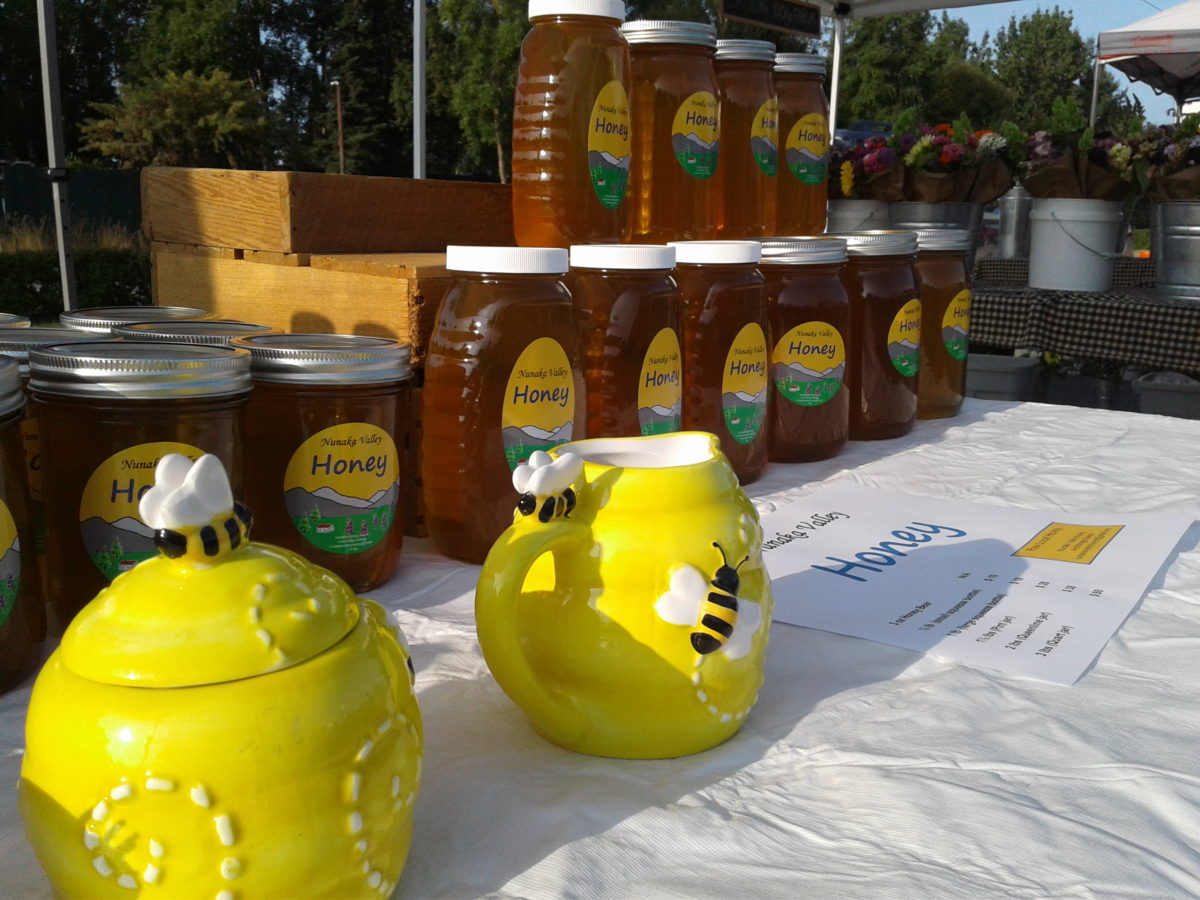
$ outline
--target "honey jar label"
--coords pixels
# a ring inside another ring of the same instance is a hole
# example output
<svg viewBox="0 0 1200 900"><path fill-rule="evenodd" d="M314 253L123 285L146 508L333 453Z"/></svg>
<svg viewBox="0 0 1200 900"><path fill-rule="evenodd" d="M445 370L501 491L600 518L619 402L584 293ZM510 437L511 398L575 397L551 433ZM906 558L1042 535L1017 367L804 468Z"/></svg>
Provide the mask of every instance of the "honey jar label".
<svg viewBox="0 0 1200 900"><path fill-rule="evenodd" d="M921 310L920 299L911 299L899 310L893 319L888 334L887 352L894 367L904 376L914 376L919 369L920 345Z"/></svg>
<svg viewBox="0 0 1200 900"><path fill-rule="evenodd" d="M812 321L792 328L775 345L772 356L771 377L781 397L799 406L818 406L830 401L841 387L845 373L846 361L844 340L836 328L826 322Z"/></svg>
<svg viewBox="0 0 1200 900"><path fill-rule="evenodd" d="M574 379L569 360L561 345L553 338L543 337L532 341L518 357L508 380L502 406L501 421L504 450L510 470L528 461L530 454L537 450L547 450L572 439L575 412Z"/></svg>
<svg viewBox="0 0 1200 900"><path fill-rule="evenodd" d="M645 355L639 381L638 396L638 415L641 435L645 436L675 432L680 429L682 397L681 374L681 353L678 337L674 329L668 327L660 330L653 339Z"/></svg>
<svg viewBox="0 0 1200 900"><path fill-rule="evenodd" d="M719 123L718 102L713 94L704 91L693 93L681 103L674 117L671 138L674 152L681 165L688 174L699 179L708 179L714 175L718 164L719 142Z"/></svg>
<svg viewBox="0 0 1200 900"><path fill-rule="evenodd" d="M399 492L399 456L393 438L383 428L365 423L345 423L322 429L308 438L293 452L284 476L284 504L295 528L306 541L325 552L341 554L353 554L368 550L384 538L394 521Z"/></svg>
<svg viewBox="0 0 1200 900"><path fill-rule="evenodd" d="M21 556L19 539L15 522L11 513L6 504L0 499L0 557L0 626L9 619L15 606L20 588Z"/></svg>
<svg viewBox="0 0 1200 900"><path fill-rule="evenodd" d="M763 330L758 323L752 322L745 325L733 340L728 351L722 378L722 403L725 420L730 434L738 443L749 444L756 438L762 426L766 413L768 380L767 371L767 345Z"/></svg>
<svg viewBox="0 0 1200 900"><path fill-rule="evenodd" d="M152 529L145 525L139 517L138 504L143 494L153 486L155 469L161 457L169 453L181 454L194 461L205 452L192 445L176 442L150 442L132 446L110 456L93 471L85 486L79 508L80 530L85 549L99 570L110 580L144 560L157 555Z"/></svg>
<svg viewBox="0 0 1200 900"><path fill-rule="evenodd" d="M946 310L942 320L942 337L946 348L952 358L958 361L967 359L971 301L971 291L965 289L954 296Z"/></svg>
<svg viewBox="0 0 1200 900"><path fill-rule="evenodd" d="M773 176L777 175L778 153L778 100L773 98L761 105L755 115L751 129L750 138L752 155L757 165L766 175Z"/></svg>
<svg viewBox="0 0 1200 900"><path fill-rule="evenodd" d="M829 139L828 123L825 116L819 113L811 113L803 116L794 123L788 134L785 147L787 165L793 175L803 183L809 185L819 185L826 180Z"/></svg>
<svg viewBox="0 0 1200 900"><path fill-rule="evenodd" d="M33 522L33 536L36 553L41 554L45 553L45 524L44 505L42 501L42 469L40 449L40 437L38 419L33 414L28 414L20 424L20 428L26 460L26 473L30 496Z"/></svg>
<svg viewBox="0 0 1200 900"><path fill-rule="evenodd" d="M611 80L601 89L593 106L588 130L588 162L592 186L602 205L608 209L616 209L624 199L628 182L631 156L630 147L630 121L629 100L624 86L618 80Z"/></svg>

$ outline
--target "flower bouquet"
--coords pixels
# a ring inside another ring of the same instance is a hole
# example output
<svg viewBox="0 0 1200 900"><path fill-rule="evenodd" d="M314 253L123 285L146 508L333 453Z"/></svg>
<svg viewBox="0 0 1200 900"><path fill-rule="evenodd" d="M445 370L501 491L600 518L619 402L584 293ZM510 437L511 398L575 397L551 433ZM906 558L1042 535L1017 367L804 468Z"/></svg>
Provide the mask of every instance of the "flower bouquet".
<svg viewBox="0 0 1200 900"><path fill-rule="evenodd" d="M905 171L905 200L925 203L962 202L986 204L992 202L1011 187L1013 176L1009 158L1009 140L1002 134L986 130L976 131L964 116L952 124L945 123L934 126L917 126L908 114L899 120L891 144L902 157Z"/></svg>
<svg viewBox="0 0 1200 900"><path fill-rule="evenodd" d="M894 202L902 199L904 180L903 164L884 138L870 138L853 144L835 144L831 152L832 157L830 193L830 199L857 199Z"/></svg>
<svg viewBox="0 0 1200 900"><path fill-rule="evenodd" d="M1134 154L1134 167L1139 185L1146 189L1151 202L1188 201L1200 201L1200 113L1185 117L1177 126L1163 126L1152 130L1133 142Z"/></svg>
<svg viewBox="0 0 1200 900"><path fill-rule="evenodd" d="M1022 184L1034 198L1085 199L1122 201L1132 196L1135 173L1133 162L1133 147L1128 141L1109 134L1096 135L1090 128L1084 128L1082 114L1075 102L1055 98L1049 127L1030 136L1026 143L1026 158L1019 176Z"/></svg>

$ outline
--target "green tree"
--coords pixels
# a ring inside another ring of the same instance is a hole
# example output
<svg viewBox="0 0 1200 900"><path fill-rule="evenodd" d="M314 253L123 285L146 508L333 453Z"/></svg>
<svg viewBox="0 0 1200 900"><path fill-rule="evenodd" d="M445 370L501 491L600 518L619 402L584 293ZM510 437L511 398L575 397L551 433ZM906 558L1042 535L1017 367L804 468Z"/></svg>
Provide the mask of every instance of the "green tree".
<svg viewBox="0 0 1200 900"><path fill-rule="evenodd" d="M1032 131L1044 127L1056 97L1073 97L1086 108L1079 82L1089 68L1091 59L1088 47L1073 26L1071 14L1055 7L1050 11L1039 10L1019 20L1015 17L995 35L996 74L1005 85L1020 86L1013 94L1010 118L1024 129Z"/></svg>

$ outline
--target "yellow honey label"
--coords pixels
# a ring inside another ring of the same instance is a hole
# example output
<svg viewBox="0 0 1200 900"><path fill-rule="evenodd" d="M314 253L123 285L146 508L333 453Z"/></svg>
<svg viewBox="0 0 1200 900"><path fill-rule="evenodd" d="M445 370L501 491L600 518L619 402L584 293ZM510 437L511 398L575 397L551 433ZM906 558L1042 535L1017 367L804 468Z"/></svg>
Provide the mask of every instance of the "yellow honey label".
<svg viewBox="0 0 1200 900"><path fill-rule="evenodd" d="M776 176L778 166L778 99L772 98L761 105L755 115L750 131L751 152L758 167L768 176Z"/></svg>
<svg viewBox="0 0 1200 900"><path fill-rule="evenodd" d="M360 553L378 544L393 525L399 493L399 455L393 439L384 429L365 423L344 423L321 430L304 441L293 453L285 473L283 485L284 504L296 529L306 541L327 552L342 554Z"/></svg>
<svg viewBox="0 0 1200 900"><path fill-rule="evenodd" d="M588 133L588 166L593 189L604 208L615 209L624 199L628 182L631 156L630 147L630 113L628 96L624 87L619 81L613 80L605 84L598 94L592 109Z"/></svg>
<svg viewBox="0 0 1200 900"><path fill-rule="evenodd" d="M971 299L971 291L965 289L954 296L942 318L942 338L948 352L954 360L963 361L967 358L970 321Z"/></svg>
<svg viewBox="0 0 1200 900"><path fill-rule="evenodd" d="M511 470L526 461L535 450L546 450L572 439L575 412L574 377L566 353L558 342L547 336L532 341L521 353L513 367L505 391L501 415L502 435L506 458Z"/></svg>
<svg viewBox="0 0 1200 900"><path fill-rule="evenodd" d="M1052 522L1014 553L1014 556L1083 564L1091 564L1101 552L1125 526L1119 525L1083 525Z"/></svg>
<svg viewBox="0 0 1200 900"><path fill-rule="evenodd" d="M143 494L153 486L155 469L161 457L171 452L181 454L194 461L205 452L191 445L177 442L150 442L132 446L110 456L93 471L86 484L80 501L79 518L83 544L97 568L110 580L157 553L153 540L153 531L140 520L138 504Z"/></svg>
<svg viewBox="0 0 1200 900"><path fill-rule="evenodd" d="M745 325L733 340L728 351L722 378L722 402L725 420L731 436L740 443L748 444L756 438L764 421L767 402L767 344L761 325L752 322Z"/></svg>
<svg viewBox="0 0 1200 900"><path fill-rule="evenodd" d="M4 624L10 617L15 607L20 589L21 559L20 543L15 522L7 504L0 500L0 625Z"/></svg>
<svg viewBox="0 0 1200 900"><path fill-rule="evenodd" d="M825 181L826 177L829 145L830 141L828 123L825 116L819 113L810 113L799 118L790 129L785 144L785 155L788 168L797 179L808 185L818 185Z"/></svg>
<svg viewBox="0 0 1200 900"><path fill-rule="evenodd" d="M707 179L714 175L718 164L719 144L719 109L716 97L708 92L696 92L684 100L678 108L674 118L671 137L674 152L681 165L688 174L696 178Z"/></svg>
<svg viewBox="0 0 1200 900"><path fill-rule="evenodd" d="M781 397L795 404L803 406L819 406L831 400L840 388L844 377L846 364L845 344L838 329L826 322L812 321L792 328L776 344L772 354L771 378Z"/></svg>
<svg viewBox="0 0 1200 900"><path fill-rule="evenodd" d="M645 355L640 375L638 393L638 412L641 435L663 434L678 431L681 423L682 390L681 379L681 353L679 339L674 329L668 327L660 330L653 339Z"/></svg>
<svg viewBox="0 0 1200 900"><path fill-rule="evenodd" d="M887 351L892 364L903 376L914 376L919 369L921 313L921 302L914 298L904 305L896 314L890 326L887 341Z"/></svg>

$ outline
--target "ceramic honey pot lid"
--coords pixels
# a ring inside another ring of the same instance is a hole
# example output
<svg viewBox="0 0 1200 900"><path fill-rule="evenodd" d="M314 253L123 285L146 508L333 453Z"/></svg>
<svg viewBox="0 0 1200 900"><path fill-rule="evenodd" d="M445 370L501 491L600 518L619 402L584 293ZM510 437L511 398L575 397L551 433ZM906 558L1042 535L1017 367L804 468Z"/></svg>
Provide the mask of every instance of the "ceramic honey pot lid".
<svg viewBox="0 0 1200 900"><path fill-rule="evenodd" d="M139 512L145 526L153 533L159 554L119 576L77 615L66 631L61 646L63 662L75 674L101 683L162 688L212 684L255 676L302 663L336 644L356 625L360 614L356 597L345 581L284 548L249 541L250 514L242 504L235 504L225 470L217 458L207 454L194 463L179 454L167 454L157 463L154 486L140 500Z"/></svg>

